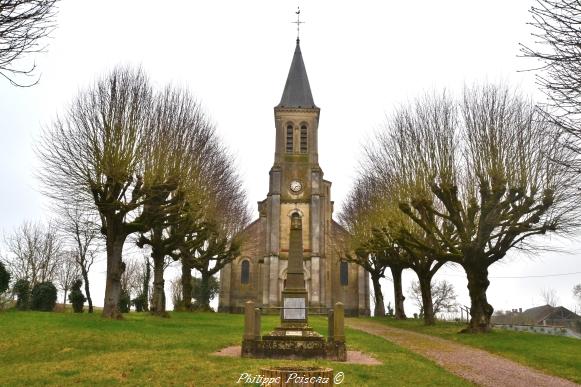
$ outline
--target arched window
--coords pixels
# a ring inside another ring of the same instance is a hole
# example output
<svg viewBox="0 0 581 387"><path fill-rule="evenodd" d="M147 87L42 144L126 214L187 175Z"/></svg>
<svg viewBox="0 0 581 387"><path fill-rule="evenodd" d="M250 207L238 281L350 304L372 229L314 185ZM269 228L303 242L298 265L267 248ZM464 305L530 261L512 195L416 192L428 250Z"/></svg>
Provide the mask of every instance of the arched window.
<svg viewBox="0 0 581 387"><path fill-rule="evenodd" d="M301 153L307 153L308 145L308 133L306 124L301 126L300 135L300 149Z"/></svg>
<svg viewBox="0 0 581 387"><path fill-rule="evenodd" d="M286 136L286 152L288 153L292 153L293 151L293 126L289 124L287 127Z"/></svg>
<svg viewBox="0 0 581 387"><path fill-rule="evenodd" d="M241 266L241 283L243 284L247 284L249 283L250 271L250 264L248 260L243 260Z"/></svg>
<svg viewBox="0 0 581 387"><path fill-rule="evenodd" d="M340 264L340 281L341 285L346 286L348 285L348 263L345 261L341 261Z"/></svg>

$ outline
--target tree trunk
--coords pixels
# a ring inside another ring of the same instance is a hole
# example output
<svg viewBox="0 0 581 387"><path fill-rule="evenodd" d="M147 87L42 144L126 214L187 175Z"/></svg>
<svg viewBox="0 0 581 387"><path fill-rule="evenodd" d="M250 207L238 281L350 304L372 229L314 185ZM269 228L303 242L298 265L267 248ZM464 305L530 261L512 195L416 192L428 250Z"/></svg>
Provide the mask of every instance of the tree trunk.
<svg viewBox="0 0 581 387"><path fill-rule="evenodd" d="M374 316L385 316L385 309L384 300L381 288L380 281L380 276L371 276L375 297L375 301Z"/></svg>
<svg viewBox="0 0 581 387"><path fill-rule="evenodd" d="M151 276L151 266L148 258L147 260L146 258L145 276L143 284L142 295L144 300L143 309L144 313L149 311L149 284Z"/></svg>
<svg viewBox="0 0 581 387"><path fill-rule="evenodd" d="M88 305L88 311L89 313L93 313L93 308L92 299L90 294L89 285L88 273L84 265L81 265L81 271L85 287L85 294L87 299Z"/></svg>
<svg viewBox="0 0 581 387"><path fill-rule="evenodd" d="M478 265L465 265L464 269L467 275L468 283L468 288L471 301L471 306L470 311L471 317L469 327L463 330L462 332L467 333L489 332L491 329L490 320L494 310L492 306L487 301L486 291L490 283L488 280L488 271L486 266Z"/></svg>
<svg viewBox="0 0 581 387"><path fill-rule="evenodd" d="M431 289L431 275L424 273L417 273L419 281L421 293L423 310L423 317L425 325L435 325L435 320L433 308L433 303Z"/></svg>
<svg viewBox="0 0 581 387"><path fill-rule="evenodd" d="M187 260L188 259L182 259L182 279L181 277L182 285L182 296L183 308L187 311L192 311L192 283L191 266Z"/></svg>
<svg viewBox="0 0 581 387"><path fill-rule="evenodd" d="M160 254L153 249L152 253L153 263L153 271L154 275L153 286L152 303L150 309L151 314L158 316L167 317L166 306L164 283L165 282L163 277L164 273L164 256Z"/></svg>
<svg viewBox="0 0 581 387"><path fill-rule="evenodd" d="M402 320L407 318L405 314L404 307L404 302L405 298L403 294L402 285L402 274L403 268L398 266L391 266L390 269L392 274L394 290L395 314L396 319Z"/></svg>
<svg viewBox="0 0 581 387"><path fill-rule="evenodd" d="M66 306L66 302L68 289L64 289L64 295L63 304L63 308L67 307Z"/></svg>
<svg viewBox="0 0 581 387"><path fill-rule="evenodd" d="M210 310L210 287L209 283L211 275L204 272L201 273L200 288L200 298L197 302L200 309L205 311Z"/></svg>
<svg viewBox="0 0 581 387"><path fill-rule="evenodd" d="M122 315L119 309L119 300L121 293L121 278L122 274L125 269L125 265L122 260L122 254L124 242L126 238L126 234L117 233L114 227L107 227L107 238L106 242L107 258L107 269L105 295L102 316L107 318L118 319L123 319ZM113 222L107 222L108 225Z"/></svg>

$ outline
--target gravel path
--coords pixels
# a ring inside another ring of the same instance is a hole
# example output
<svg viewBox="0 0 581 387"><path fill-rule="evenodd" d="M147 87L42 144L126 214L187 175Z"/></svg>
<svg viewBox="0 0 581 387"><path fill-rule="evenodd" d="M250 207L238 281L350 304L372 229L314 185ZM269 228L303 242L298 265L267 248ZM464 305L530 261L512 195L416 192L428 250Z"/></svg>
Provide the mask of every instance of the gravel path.
<svg viewBox="0 0 581 387"><path fill-rule="evenodd" d="M494 355L484 351L436 337L386 326L382 324L356 319L346 319L346 323L349 327L379 336L398 345L406 348L434 361L445 369L478 385L485 386L524 386L528 387L565 386L580 386L570 381L549 375L499 356Z"/></svg>

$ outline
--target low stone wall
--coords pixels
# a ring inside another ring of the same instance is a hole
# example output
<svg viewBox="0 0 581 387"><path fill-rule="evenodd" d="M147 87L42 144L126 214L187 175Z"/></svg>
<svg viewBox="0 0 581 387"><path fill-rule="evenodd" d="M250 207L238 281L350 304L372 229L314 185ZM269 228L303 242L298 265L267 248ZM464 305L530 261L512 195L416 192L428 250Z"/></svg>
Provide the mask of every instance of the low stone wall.
<svg viewBox="0 0 581 387"><path fill-rule="evenodd" d="M570 329L565 327L553 326L527 325L523 324L494 324L494 327L502 329L510 330L520 332L525 332L558 336L563 336L576 338L581 340L581 334L577 333Z"/></svg>

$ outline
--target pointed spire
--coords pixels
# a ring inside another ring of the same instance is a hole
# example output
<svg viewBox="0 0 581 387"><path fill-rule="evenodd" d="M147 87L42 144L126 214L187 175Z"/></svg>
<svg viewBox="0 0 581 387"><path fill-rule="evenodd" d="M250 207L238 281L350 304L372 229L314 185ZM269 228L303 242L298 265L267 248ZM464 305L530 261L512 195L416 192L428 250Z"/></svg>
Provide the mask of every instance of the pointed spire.
<svg viewBox="0 0 581 387"><path fill-rule="evenodd" d="M278 107L303 108L315 108L315 106L308 79L300 48L300 40L297 38L295 50L282 97Z"/></svg>

